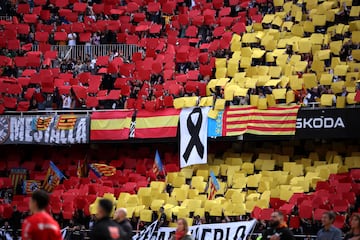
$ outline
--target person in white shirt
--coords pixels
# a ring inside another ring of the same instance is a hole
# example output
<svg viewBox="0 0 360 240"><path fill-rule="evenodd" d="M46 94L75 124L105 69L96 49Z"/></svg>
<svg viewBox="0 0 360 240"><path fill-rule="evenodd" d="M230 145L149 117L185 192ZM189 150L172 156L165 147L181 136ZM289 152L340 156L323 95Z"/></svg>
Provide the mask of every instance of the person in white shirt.
<svg viewBox="0 0 360 240"><path fill-rule="evenodd" d="M68 46L75 46L76 44L76 40L77 36L76 33L71 32L71 33L68 34Z"/></svg>
<svg viewBox="0 0 360 240"><path fill-rule="evenodd" d="M62 95L62 99L63 101L62 105L62 109L66 109L69 110L71 108L72 100L71 96L67 94L63 94L65 95Z"/></svg>

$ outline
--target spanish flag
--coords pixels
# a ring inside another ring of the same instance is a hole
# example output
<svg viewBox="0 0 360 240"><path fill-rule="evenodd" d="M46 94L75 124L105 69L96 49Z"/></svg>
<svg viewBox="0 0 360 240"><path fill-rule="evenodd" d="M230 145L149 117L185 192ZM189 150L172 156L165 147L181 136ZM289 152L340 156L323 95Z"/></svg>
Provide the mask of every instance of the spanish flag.
<svg viewBox="0 0 360 240"><path fill-rule="evenodd" d="M91 121L90 140L123 140L129 138L130 128L131 121L134 111L130 110L126 110L122 111L97 112L95 112L91 115Z"/></svg>
<svg viewBox="0 0 360 240"><path fill-rule="evenodd" d="M297 114L299 109L298 105L293 106L283 106L271 107L266 110L261 110L256 107L252 106L232 106L227 108L224 113L223 122L223 136L237 136L242 135L246 133L258 135L295 135Z"/></svg>
<svg viewBox="0 0 360 240"><path fill-rule="evenodd" d="M116 169L115 167L104 164L96 163L94 163L89 165L90 168L98 178L101 178L103 176L112 176L116 174Z"/></svg>
<svg viewBox="0 0 360 240"><path fill-rule="evenodd" d="M139 110L136 115L135 138L159 138L176 137L177 133L177 130L179 119L180 110L178 109L168 108L170 109L159 110L154 112L150 112L146 110Z"/></svg>
<svg viewBox="0 0 360 240"><path fill-rule="evenodd" d="M47 191L48 192L52 192L59 184L62 179L66 177L63 174L56 166L52 161L50 161L50 165L47 174L43 183L43 189Z"/></svg>
<svg viewBox="0 0 360 240"><path fill-rule="evenodd" d="M61 115L58 120L57 125L57 129L62 130L70 130L74 128L77 120L77 117L74 115Z"/></svg>
<svg viewBox="0 0 360 240"><path fill-rule="evenodd" d="M25 180L23 183L23 194L31 194L35 191L41 188L41 182L37 180Z"/></svg>

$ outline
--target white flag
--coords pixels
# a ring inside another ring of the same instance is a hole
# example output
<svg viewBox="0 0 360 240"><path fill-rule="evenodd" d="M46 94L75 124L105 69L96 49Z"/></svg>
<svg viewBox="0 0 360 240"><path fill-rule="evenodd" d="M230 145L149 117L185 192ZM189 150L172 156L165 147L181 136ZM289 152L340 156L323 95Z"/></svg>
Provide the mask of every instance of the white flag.
<svg viewBox="0 0 360 240"><path fill-rule="evenodd" d="M180 117L180 166L181 168L192 165L199 164L207 164L207 141L208 113L210 109L209 107L195 107L193 108L186 108L181 110Z"/></svg>

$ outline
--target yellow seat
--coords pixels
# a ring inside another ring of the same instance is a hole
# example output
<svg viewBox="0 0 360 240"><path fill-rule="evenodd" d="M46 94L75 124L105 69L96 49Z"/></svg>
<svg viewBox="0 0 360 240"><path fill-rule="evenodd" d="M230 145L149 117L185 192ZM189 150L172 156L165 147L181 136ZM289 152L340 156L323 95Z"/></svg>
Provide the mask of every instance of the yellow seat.
<svg viewBox="0 0 360 240"><path fill-rule="evenodd" d="M189 199L193 199L197 196L199 195L199 191L196 189L189 189L188 194Z"/></svg>
<svg viewBox="0 0 360 240"><path fill-rule="evenodd" d="M179 208L177 215L178 218L188 218L189 216L189 209L187 208Z"/></svg>
<svg viewBox="0 0 360 240"><path fill-rule="evenodd" d="M241 153L241 158L243 162L251 162L253 157L253 153Z"/></svg>
<svg viewBox="0 0 360 240"><path fill-rule="evenodd" d="M141 196L143 197L139 197L140 201L140 204L144 205L147 209L148 208L151 206L152 200L151 196Z"/></svg>
<svg viewBox="0 0 360 240"><path fill-rule="evenodd" d="M194 216L200 216L200 218L201 218L205 217L205 209L203 208L197 208L194 212Z"/></svg>
<svg viewBox="0 0 360 240"><path fill-rule="evenodd" d="M199 169L198 171L197 169L196 176L201 176L205 179L203 180L207 180L209 176L209 171L207 170L203 170Z"/></svg>
<svg viewBox="0 0 360 240"><path fill-rule="evenodd" d="M151 188L145 187L140 187L137 194L139 197L146 196L151 196Z"/></svg>
<svg viewBox="0 0 360 240"><path fill-rule="evenodd" d="M254 201L248 201L245 203L246 211L247 213L251 213L253 210L256 204L256 202Z"/></svg>
<svg viewBox="0 0 360 240"><path fill-rule="evenodd" d="M220 166L216 165L211 165L209 170L212 171L213 171L213 172L215 176L219 176L220 172Z"/></svg>
<svg viewBox="0 0 360 240"><path fill-rule="evenodd" d="M295 164L297 165L292 165L290 171L290 175L297 177L299 176L303 176L304 174L304 166L301 164Z"/></svg>
<svg viewBox="0 0 360 240"><path fill-rule="evenodd" d="M181 168L181 173L183 174L186 179L191 179L193 175L193 169L191 168L183 168L182 170Z"/></svg>
<svg viewBox="0 0 360 240"><path fill-rule="evenodd" d="M253 174L254 172L254 164L249 162L244 162L241 168L243 170L248 174Z"/></svg>
<svg viewBox="0 0 360 240"><path fill-rule="evenodd" d="M242 158L240 157L228 157L227 159L226 157L225 163L229 165L240 165L240 167L243 163Z"/></svg>
<svg viewBox="0 0 360 240"><path fill-rule="evenodd" d="M171 196L174 197L175 197L176 201L185 201L183 200L187 199L187 193L189 193L185 190L178 188L174 188L172 193Z"/></svg>
<svg viewBox="0 0 360 240"><path fill-rule="evenodd" d="M237 192L233 192L233 194L231 196L231 201L234 203L244 203L245 199L245 197L246 193L244 193L236 191Z"/></svg>
<svg viewBox="0 0 360 240"><path fill-rule="evenodd" d="M236 173L233 175L232 182L232 188L237 189L242 189L246 187L247 181L247 177L245 177L245 174L241 173Z"/></svg>
<svg viewBox="0 0 360 240"><path fill-rule="evenodd" d="M186 180L185 177L181 176L176 176L173 181L173 186L176 188L180 187L185 184Z"/></svg>
<svg viewBox="0 0 360 240"><path fill-rule="evenodd" d="M256 175L250 175L252 176L248 176L247 181L247 187L250 187L257 188L259 184L260 178L262 176Z"/></svg>
<svg viewBox="0 0 360 240"><path fill-rule="evenodd" d="M283 167L283 171L288 172L290 172L293 165L294 166L297 164L294 162L284 162Z"/></svg>
<svg viewBox="0 0 360 240"><path fill-rule="evenodd" d="M149 210L143 209L145 210L141 210L140 213L140 220L146 222L151 222L152 220L152 212L153 211Z"/></svg>
<svg viewBox="0 0 360 240"><path fill-rule="evenodd" d="M164 205L165 201L161 199L154 199L151 203L150 207L151 209L151 210L155 211L159 211L160 207L162 207Z"/></svg>

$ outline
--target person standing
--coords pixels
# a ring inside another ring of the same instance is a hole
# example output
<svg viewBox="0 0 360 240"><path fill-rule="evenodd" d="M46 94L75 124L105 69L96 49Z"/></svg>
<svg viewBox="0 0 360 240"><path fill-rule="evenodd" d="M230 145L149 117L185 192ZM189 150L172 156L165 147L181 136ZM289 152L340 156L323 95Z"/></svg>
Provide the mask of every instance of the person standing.
<svg viewBox="0 0 360 240"><path fill-rule="evenodd" d="M262 235L262 240L295 240L293 234L289 229L284 221L284 217L283 213L279 211L276 211L271 214L271 219L269 224L269 228L264 231Z"/></svg>
<svg viewBox="0 0 360 240"><path fill-rule="evenodd" d="M49 203L49 196L44 190L38 190L33 193L29 203L30 212L33 214L24 221L22 228L22 240L62 240L59 224L45 211Z"/></svg>
<svg viewBox="0 0 360 240"><path fill-rule="evenodd" d="M360 215L356 213L354 213L351 218L350 225L351 229L350 232L345 235L344 240L360 240Z"/></svg>
<svg viewBox="0 0 360 240"><path fill-rule="evenodd" d="M120 226L115 222L110 219L110 216L113 209L113 204L110 200L106 199L101 199L98 204L97 215L96 213L97 220L90 234L90 239L93 240L125 240L125 234L122 230Z"/></svg>
<svg viewBox="0 0 360 240"><path fill-rule="evenodd" d="M188 225L187 221L183 218L179 218L177 222L177 228L175 233L172 237L171 240L193 240L193 239L189 233Z"/></svg>
<svg viewBox="0 0 360 240"><path fill-rule="evenodd" d="M114 219L120 226L124 232L125 234L124 239L127 240L131 240L132 238L132 227L127 217L127 210L124 208L120 208L118 209L117 209L114 215Z"/></svg>
<svg viewBox="0 0 360 240"><path fill-rule="evenodd" d="M317 233L317 240L341 240L342 238L342 232L337 228L333 226L333 222L335 221L336 216L334 212L329 211L324 213L323 212L322 219L321 218L323 228Z"/></svg>

